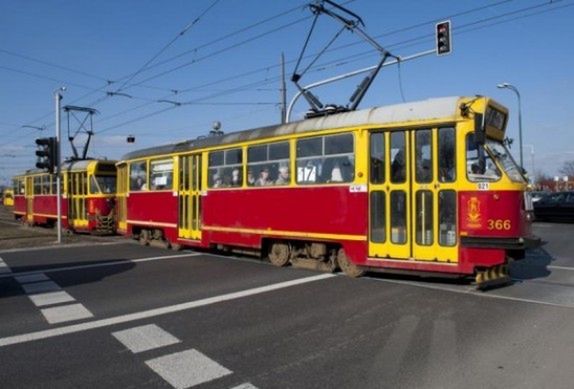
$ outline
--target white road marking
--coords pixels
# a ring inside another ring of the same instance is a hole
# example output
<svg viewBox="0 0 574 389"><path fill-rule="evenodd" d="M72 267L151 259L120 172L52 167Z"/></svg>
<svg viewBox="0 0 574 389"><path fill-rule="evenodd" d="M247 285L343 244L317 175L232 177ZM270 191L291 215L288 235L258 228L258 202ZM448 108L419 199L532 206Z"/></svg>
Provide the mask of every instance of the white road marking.
<svg viewBox="0 0 574 389"><path fill-rule="evenodd" d="M42 313L50 324L55 324L63 322L83 319L93 317L93 314L81 304L77 303L79 304L74 304L41 309Z"/></svg>
<svg viewBox="0 0 574 389"><path fill-rule="evenodd" d="M145 362L150 368L175 388L180 389L188 388L217 379L233 373L231 371L196 350L192 349L152 359Z"/></svg>
<svg viewBox="0 0 574 389"><path fill-rule="evenodd" d="M58 291L56 292L52 292L30 295L28 296L33 303L38 307L58 304L66 302L71 302L76 300L65 291Z"/></svg>
<svg viewBox="0 0 574 389"><path fill-rule="evenodd" d="M137 353L154 349L182 342L180 340L155 324L151 324L132 328L125 330L114 332L111 334L126 347L134 353Z"/></svg>
<svg viewBox="0 0 574 389"><path fill-rule="evenodd" d="M451 286L444 286L427 284L420 282L385 279L366 277L372 280L381 282L398 284L428 289L444 291L462 294L472 295L478 297L488 298L521 302L535 304L557 307L564 308L574 308L574 304L555 303L547 301L508 296L499 295L492 292L481 292L471 287L462 289Z"/></svg>
<svg viewBox="0 0 574 389"><path fill-rule="evenodd" d="M115 242L85 242L71 243L67 243L63 245L49 245L23 248L5 249L0 251L1 254L7 253L24 252L51 250L73 249L75 248L93 246L100 246L119 245L136 244L131 242L121 241ZM41 235L37 237L42 238Z"/></svg>
<svg viewBox="0 0 574 389"><path fill-rule="evenodd" d="M12 336L0 338L0 347L28 342L60 336L134 321L183 311L218 303L233 300L286 288L336 277L334 274L319 274L321 275L312 276L245 290L212 297L139 312L78 324Z"/></svg>
<svg viewBox="0 0 574 389"><path fill-rule="evenodd" d="M61 287L53 281L45 281L41 282L25 284L21 285L27 294L34 294L54 291L61 290Z"/></svg>
<svg viewBox="0 0 574 389"><path fill-rule="evenodd" d="M248 382L240 385L236 386L230 389L258 389L257 387L252 384Z"/></svg>
<svg viewBox="0 0 574 389"><path fill-rule="evenodd" d="M50 279L43 273L36 273L38 274L33 274L20 276L16 276L14 277L18 282L22 284L35 282L42 281L47 281Z"/></svg>
<svg viewBox="0 0 574 389"><path fill-rule="evenodd" d="M135 259L129 260L121 260L98 263L92 264L69 266L65 266L57 268L33 270L34 271L19 272L8 275L0 275L0 277L17 276L31 275L41 273L51 273L63 271L79 270L102 267L123 265L133 263L138 263L158 260L177 259L177 258L190 257L201 255L200 253L190 253L186 254L180 254L176 255L152 257Z"/></svg>
<svg viewBox="0 0 574 389"><path fill-rule="evenodd" d="M552 269L563 270L574 271L574 267L566 267L562 266L548 265L547 268Z"/></svg>

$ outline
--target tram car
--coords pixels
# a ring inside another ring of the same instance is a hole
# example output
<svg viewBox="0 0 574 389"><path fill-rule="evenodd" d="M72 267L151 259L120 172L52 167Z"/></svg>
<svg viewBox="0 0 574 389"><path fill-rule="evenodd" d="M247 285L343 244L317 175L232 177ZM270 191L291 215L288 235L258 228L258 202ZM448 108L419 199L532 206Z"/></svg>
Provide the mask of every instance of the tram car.
<svg viewBox="0 0 574 389"><path fill-rule="evenodd" d="M537 242L530 231L531 203L526 192L527 182L504 143L508 110L488 97L449 97L335 114L279 125L210 137L131 152L118 163L118 232L139 239L142 244L157 244L176 249L185 246L256 252L278 266L291 265L333 272L337 267L356 278L366 271L403 272L431 275L474 276L479 287L507 281L509 261L523 258L526 247Z"/></svg>
<svg viewBox="0 0 574 389"><path fill-rule="evenodd" d="M4 188L2 200L4 206L9 207L13 207L14 205L14 194L13 189L9 188L6 188L5 190Z"/></svg>
<svg viewBox="0 0 574 389"><path fill-rule="evenodd" d="M78 160L62 163L62 198L61 202L62 222L62 227L72 232L99 234L111 234L115 233L116 222L115 217L116 161L100 160ZM57 177L42 170L34 169L13 178L15 204L13 212L17 220L21 220L30 225L55 225L57 221Z"/></svg>

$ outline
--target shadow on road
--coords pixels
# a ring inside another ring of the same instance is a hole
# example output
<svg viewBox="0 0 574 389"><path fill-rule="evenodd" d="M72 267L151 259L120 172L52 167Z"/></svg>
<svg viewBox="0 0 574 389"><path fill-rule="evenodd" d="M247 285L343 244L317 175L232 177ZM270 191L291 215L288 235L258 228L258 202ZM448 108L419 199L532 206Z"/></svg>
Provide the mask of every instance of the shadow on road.
<svg viewBox="0 0 574 389"><path fill-rule="evenodd" d="M511 275L514 279L525 280L544 278L548 277L551 273L548 267L554 259L552 255L542 246L535 249L527 250L526 257L522 260L511 263L510 270Z"/></svg>
<svg viewBox="0 0 574 389"><path fill-rule="evenodd" d="M76 285L92 283L101 281L105 278L128 271L134 268L136 264L132 262L122 262L127 260L119 258L110 260L98 261L71 262L52 264L43 264L39 266L14 266L11 268L13 275L0 275L0 299L10 297L27 294L15 277L44 273L51 280L55 278L51 276L56 273L57 269L61 269L62 272L73 271L72 275L65 277L64 281L58 280L57 285L63 288ZM77 266L76 270L70 269ZM33 281L36 282L46 282L44 281ZM62 277L58 276L59 280Z"/></svg>

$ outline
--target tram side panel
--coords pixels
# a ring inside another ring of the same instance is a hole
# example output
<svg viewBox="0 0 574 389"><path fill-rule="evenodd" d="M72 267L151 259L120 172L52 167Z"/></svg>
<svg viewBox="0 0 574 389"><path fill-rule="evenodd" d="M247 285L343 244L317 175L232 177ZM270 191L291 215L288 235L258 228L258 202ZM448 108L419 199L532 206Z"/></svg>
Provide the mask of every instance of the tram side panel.
<svg viewBox="0 0 574 389"><path fill-rule="evenodd" d="M512 254L519 258L523 256L524 244L524 237L531 237L530 225L524 205L523 191L465 191L459 193L460 234L461 238L460 258L462 263L467 263L473 266L489 267L505 263L507 255Z"/></svg>
<svg viewBox="0 0 574 389"><path fill-rule="evenodd" d="M26 213L26 200L24 195L14 195L14 204L13 211L15 219L20 219L25 217Z"/></svg>
<svg viewBox="0 0 574 389"><path fill-rule="evenodd" d="M126 235L140 234L141 229L159 229L163 231L165 238L171 242L177 241L178 205L178 197L173 195L172 191L144 191L140 192L131 192L127 198L127 228Z"/></svg>
<svg viewBox="0 0 574 389"><path fill-rule="evenodd" d="M368 224L368 201L366 193L351 192L349 184L341 186L282 188L260 188L232 190L210 190L203 200L203 222L204 238L211 243L244 246L260 249L263 238L283 240L300 240L342 243L348 255L357 263L364 263L366 259L366 240Z"/></svg>

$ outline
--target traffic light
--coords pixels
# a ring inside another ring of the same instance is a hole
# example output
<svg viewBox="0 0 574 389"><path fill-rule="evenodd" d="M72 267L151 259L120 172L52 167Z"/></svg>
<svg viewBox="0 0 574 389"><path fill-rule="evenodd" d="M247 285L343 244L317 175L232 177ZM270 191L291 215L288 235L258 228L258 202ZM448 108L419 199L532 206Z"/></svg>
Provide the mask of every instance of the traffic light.
<svg viewBox="0 0 574 389"><path fill-rule="evenodd" d="M436 51L437 55L445 55L450 53L452 49L451 40L451 28L450 21L444 21L436 24Z"/></svg>
<svg viewBox="0 0 574 389"><path fill-rule="evenodd" d="M44 169L53 174L55 173L57 163L57 139L54 137L50 137L48 138L40 138L35 140L36 145L37 143L38 148L35 153L38 158L37 160L36 167L40 169Z"/></svg>

